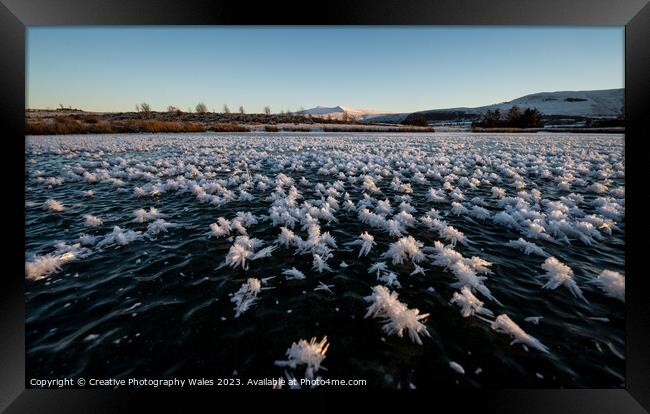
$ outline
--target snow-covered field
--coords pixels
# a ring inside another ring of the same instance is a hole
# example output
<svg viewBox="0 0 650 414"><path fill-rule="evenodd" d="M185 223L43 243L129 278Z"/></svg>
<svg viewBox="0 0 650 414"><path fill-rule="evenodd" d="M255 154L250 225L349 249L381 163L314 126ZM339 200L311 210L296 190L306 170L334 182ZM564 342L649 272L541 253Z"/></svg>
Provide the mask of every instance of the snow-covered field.
<svg viewBox="0 0 650 414"><path fill-rule="evenodd" d="M624 387L624 139L618 135L338 134L249 134L229 136L209 134L58 136L27 137L26 149L26 235L27 369L29 374L126 377L140 373L283 378L365 378L370 386L398 388L445 386Z"/></svg>

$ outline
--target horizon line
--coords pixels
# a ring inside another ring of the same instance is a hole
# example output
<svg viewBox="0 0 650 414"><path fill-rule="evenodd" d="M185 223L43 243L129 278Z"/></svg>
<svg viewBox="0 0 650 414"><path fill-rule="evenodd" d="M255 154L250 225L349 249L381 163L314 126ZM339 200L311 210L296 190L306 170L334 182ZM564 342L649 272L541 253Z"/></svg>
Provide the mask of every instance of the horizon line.
<svg viewBox="0 0 650 414"><path fill-rule="evenodd" d="M441 107L397 112L393 111L377 112L378 115L383 114L395 114L414 113L426 111L450 109L471 109L506 103L527 96L545 93L574 93L600 91L609 91L625 89L625 86L619 87L599 89L561 90L532 92L509 99L477 106L465 106ZM372 106L354 107L339 104L333 105L319 105L309 108L305 108L293 110L289 109L278 112L271 112L271 114L290 113L297 114L309 110L319 108L334 108L338 107L342 109L357 110L362 110L383 111L383 110ZM77 110L85 112L100 113L123 113L138 112L138 110L85 110L82 108L77 108L72 105L65 106L60 103L58 108L39 108L26 106L25 110L55 111L60 110ZM168 105L168 108L173 107L184 112L192 113L198 104L206 103L200 99L194 107L190 106L190 111L186 111L179 107L172 105ZM208 113L224 113L227 111L216 111L214 107L211 107L212 110L205 111ZM171 112L167 109L163 109L159 110L151 109L150 112ZM226 104L222 104L222 108L226 105L231 113L240 113L240 111L230 110L230 105ZM259 114L264 113L263 109L261 112L250 111L245 111L246 114ZM147 103L146 99L133 105L135 107L143 103ZM239 105L245 109L246 105ZM272 105L267 106L272 107Z"/></svg>

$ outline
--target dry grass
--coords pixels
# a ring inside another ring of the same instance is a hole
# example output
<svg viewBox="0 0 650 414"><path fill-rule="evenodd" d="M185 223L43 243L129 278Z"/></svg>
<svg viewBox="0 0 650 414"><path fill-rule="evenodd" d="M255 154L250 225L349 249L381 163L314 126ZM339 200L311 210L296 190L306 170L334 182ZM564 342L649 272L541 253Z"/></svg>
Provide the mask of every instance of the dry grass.
<svg viewBox="0 0 650 414"><path fill-rule="evenodd" d="M25 129L25 135L46 135L69 134L77 133L78 128L75 120L75 124L64 125L58 122L51 123L49 122L37 121L39 122L26 122Z"/></svg>
<svg viewBox="0 0 650 414"><path fill-rule="evenodd" d="M111 121L103 121L95 117L78 117L81 119L76 119L72 117L57 117L50 121L46 120L40 121L27 121L25 131L26 135L51 135L74 134L115 133L131 133L136 132L161 133L206 132L206 127L200 124L191 122L174 122L151 120L133 120Z"/></svg>
<svg viewBox="0 0 650 414"><path fill-rule="evenodd" d="M26 135L94 134L95 133L179 133L212 131L217 132L251 132L250 128L237 122L217 122L209 123L202 119L182 120L172 120L142 119L127 117L122 117L115 119L107 119L97 115L89 114L72 114L56 116L51 118L28 118L26 122ZM433 128L429 127L364 125L324 125L323 132L434 132ZM262 126L266 132L311 132L315 129L307 125L288 125L280 126L273 123Z"/></svg>
<svg viewBox="0 0 650 414"><path fill-rule="evenodd" d="M127 128L135 129L135 132L164 133L200 132L204 132L207 130L203 125L190 122L176 122L152 120L130 120L125 122Z"/></svg>
<svg viewBox="0 0 650 414"><path fill-rule="evenodd" d="M236 123L214 123L207 129L215 132L250 132L250 128L241 125Z"/></svg>
<svg viewBox="0 0 650 414"><path fill-rule="evenodd" d="M52 121L44 121L26 122L26 135L45 135L76 134L93 133L112 132L111 127L109 123L102 122L92 123L83 123L75 119L68 117L63 118L56 118Z"/></svg>
<svg viewBox="0 0 650 414"><path fill-rule="evenodd" d="M66 117L56 117L55 120L57 122L62 122L62 120L67 119L72 119L92 124L96 124L100 122L100 118L99 117L95 115L79 114L71 114L73 115L69 115Z"/></svg>
<svg viewBox="0 0 650 414"><path fill-rule="evenodd" d="M312 129L308 127L300 126L286 126L282 128L283 131L296 132L310 132Z"/></svg>

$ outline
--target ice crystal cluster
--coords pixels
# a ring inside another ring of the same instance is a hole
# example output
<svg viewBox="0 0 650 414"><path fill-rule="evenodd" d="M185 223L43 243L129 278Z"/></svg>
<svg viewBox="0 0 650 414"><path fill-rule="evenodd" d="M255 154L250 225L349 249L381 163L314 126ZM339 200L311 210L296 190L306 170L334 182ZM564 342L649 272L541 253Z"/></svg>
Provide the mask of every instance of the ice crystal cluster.
<svg viewBox="0 0 650 414"><path fill-rule="evenodd" d="M398 300L398 294L381 285L377 285L372 288L372 294L364 298L366 301L371 303L367 310L365 317L373 317L381 319L383 323L382 329L389 335L395 334L402 338L406 330L410 339L417 344L422 345L422 341L419 335L430 336L426 326L422 323L430 314L420 314L418 309L410 309L403 303Z"/></svg>
<svg viewBox="0 0 650 414"><path fill-rule="evenodd" d="M293 369L297 369L298 367L305 366L305 370L304 377L308 379L313 379L320 369L326 370L321 364L330 345L327 341L326 335L319 342L314 336L308 343L305 339L301 339L297 342L292 343L291 347L286 352L287 360L279 360L275 361L275 365L282 367L287 367Z"/></svg>

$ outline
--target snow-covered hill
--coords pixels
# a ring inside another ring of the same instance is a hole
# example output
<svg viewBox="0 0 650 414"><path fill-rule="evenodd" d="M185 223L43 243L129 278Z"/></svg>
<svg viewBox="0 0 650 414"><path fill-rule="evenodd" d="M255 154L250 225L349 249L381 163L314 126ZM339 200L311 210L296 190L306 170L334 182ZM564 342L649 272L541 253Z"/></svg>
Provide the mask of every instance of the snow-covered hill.
<svg viewBox="0 0 650 414"><path fill-rule="evenodd" d="M497 110L506 111L515 105L524 108L536 108L545 116L603 117L617 117L623 113L624 101L624 89L617 89L581 91L542 92L528 95L506 102L478 107L459 107L419 111L412 113L420 115L448 113L452 116L461 116L465 114L471 115L482 114L489 110ZM367 116L365 120L379 122L400 122L411 114L406 113L376 116Z"/></svg>
<svg viewBox="0 0 650 414"><path fill-rule="evenodd" d="M316 106L318 107L308 109L304 111L305 114L318 115L325 115L339 113L343 113L344 111L343 107L339 106L331 107Z"/></svg>
<svg viewBox="0 0 650 414"><path fill-rule="evenodd" d="M565 115L569 116L604 117L609 117L621 115L623 111L624 101L624 89L610 89L608 90L578 91L544 92L529 95L506 102L477 108L481 114L489 109L495 109L506 110L516 105L523 108L532 107L537 108L543 115Z"/></svg>

